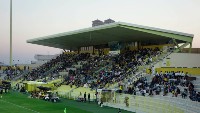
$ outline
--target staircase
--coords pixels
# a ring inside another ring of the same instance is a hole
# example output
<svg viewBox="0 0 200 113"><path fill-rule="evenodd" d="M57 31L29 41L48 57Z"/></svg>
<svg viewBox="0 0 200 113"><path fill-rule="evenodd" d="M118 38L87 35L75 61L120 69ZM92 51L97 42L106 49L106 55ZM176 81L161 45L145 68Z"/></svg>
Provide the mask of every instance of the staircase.
<svg viewBox="0 0 200 113"><path fill-rule="evenodd" d="M18 74L18 75L11 80L15 81L18 80L23 77L25 77L23 76L29 73L29 70L27 70L23 71L23 72Z"/></svg>
<svg viewBox="0 0 200 113"><path fill-rule="evenodd" d="M6 74L0 74L0 79L4 80L6 76Z"/></svg>

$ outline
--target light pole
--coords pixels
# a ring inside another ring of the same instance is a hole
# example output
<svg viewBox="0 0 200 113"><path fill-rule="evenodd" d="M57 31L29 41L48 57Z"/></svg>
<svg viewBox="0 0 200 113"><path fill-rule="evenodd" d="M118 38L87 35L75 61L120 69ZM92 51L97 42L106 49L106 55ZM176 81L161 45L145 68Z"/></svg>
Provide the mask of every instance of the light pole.
<svg viewBox="0 0 200 113"><path fill-rule="evenodd" d="M10 0L10 66L12 66L12 0Z"/></svg>

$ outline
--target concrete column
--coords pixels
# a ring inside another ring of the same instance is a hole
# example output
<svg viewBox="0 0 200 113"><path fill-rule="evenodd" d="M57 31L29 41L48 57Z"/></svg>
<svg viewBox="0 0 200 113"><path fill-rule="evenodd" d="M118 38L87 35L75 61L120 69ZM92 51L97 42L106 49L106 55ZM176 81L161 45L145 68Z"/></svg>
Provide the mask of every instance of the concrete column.
<svg viewBox="0 0 200 113"><path fill-rule="evenodd" d="M93 51L92 53L94 56L95 52L94 54L95 49L93 45L92 47L92 51Z"/></svg>
<svg viewBox="0 0 200 113"><path fill-rule="evenodd" d="M80 48L82 47L78 47L78 54L80 54Z"/></svg>
<svg viewBox="0 0 200 113"><path fill-rule="evenodd" d="M189 53L191 53L192 46L192 42L191 44L190 42Z"/></svg>

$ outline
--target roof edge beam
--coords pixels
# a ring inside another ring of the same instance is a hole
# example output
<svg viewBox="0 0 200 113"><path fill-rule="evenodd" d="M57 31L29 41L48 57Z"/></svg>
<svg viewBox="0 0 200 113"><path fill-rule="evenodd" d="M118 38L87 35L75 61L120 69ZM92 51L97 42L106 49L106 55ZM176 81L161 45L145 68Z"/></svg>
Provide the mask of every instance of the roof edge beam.
<svg viewBox="0 0 200 113"><path fill-rule="evenodd" d="M192 37L180 35L176 34L163 32L154 30L147 29L134 27L123 25L121 25L119 26L125 28L139 31L148 33L162 36L167 37L173 38L179 40L181 40L187 42L192 42L193 38Z"/></svg>

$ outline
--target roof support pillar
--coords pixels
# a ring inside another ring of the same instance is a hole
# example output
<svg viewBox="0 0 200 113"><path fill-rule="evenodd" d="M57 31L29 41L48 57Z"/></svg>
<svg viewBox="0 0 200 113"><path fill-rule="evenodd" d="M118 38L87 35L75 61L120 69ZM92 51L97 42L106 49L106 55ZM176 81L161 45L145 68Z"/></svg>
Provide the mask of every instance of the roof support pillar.
<svg viewBox="0 0 200 113"><path fill-rule="evenodd" d="M67 52L65 51L67 50L63 49L64 52Z"/></svg>
<svg viewBox="0 0 200 113"><path fill-rule="evenodd" d="M190 43L189 52L190 53L191 53L192 43Z"/></svg>
<svg viewBox="0 0 200 113"><path fill-rule="evenodd" d="M92 51L93 51L92 53L94 56L95 52L95 48L96 47L92 46Z"/></svg>
<svg viewBox="0 0 200 113"><path fill-rule="evenodd" d="M174 43L180 51L181 51L180 47L174 38L172 39Z"/></svg>
<svg viewBox="0 0 200 113"><path fill-rule="evenodd" d="M190 43L191 42L187 42L185 43L178 48L174 51L175 53L180 51L181 50L185 47L189 45Z"/></svg>
<svg viewBox="0 0 200 113"><path fill-rule="evenodd" d="M141 42L137 42L137 46L138 44L137 49L138 50L142 48L141 44L142 46Z"/></svg>
<svg viewBox="0 0 200 113"><path fill-rule="evenodd" d="M78 54L80 54L80 51L81 47L78 47Z"/></svg>

